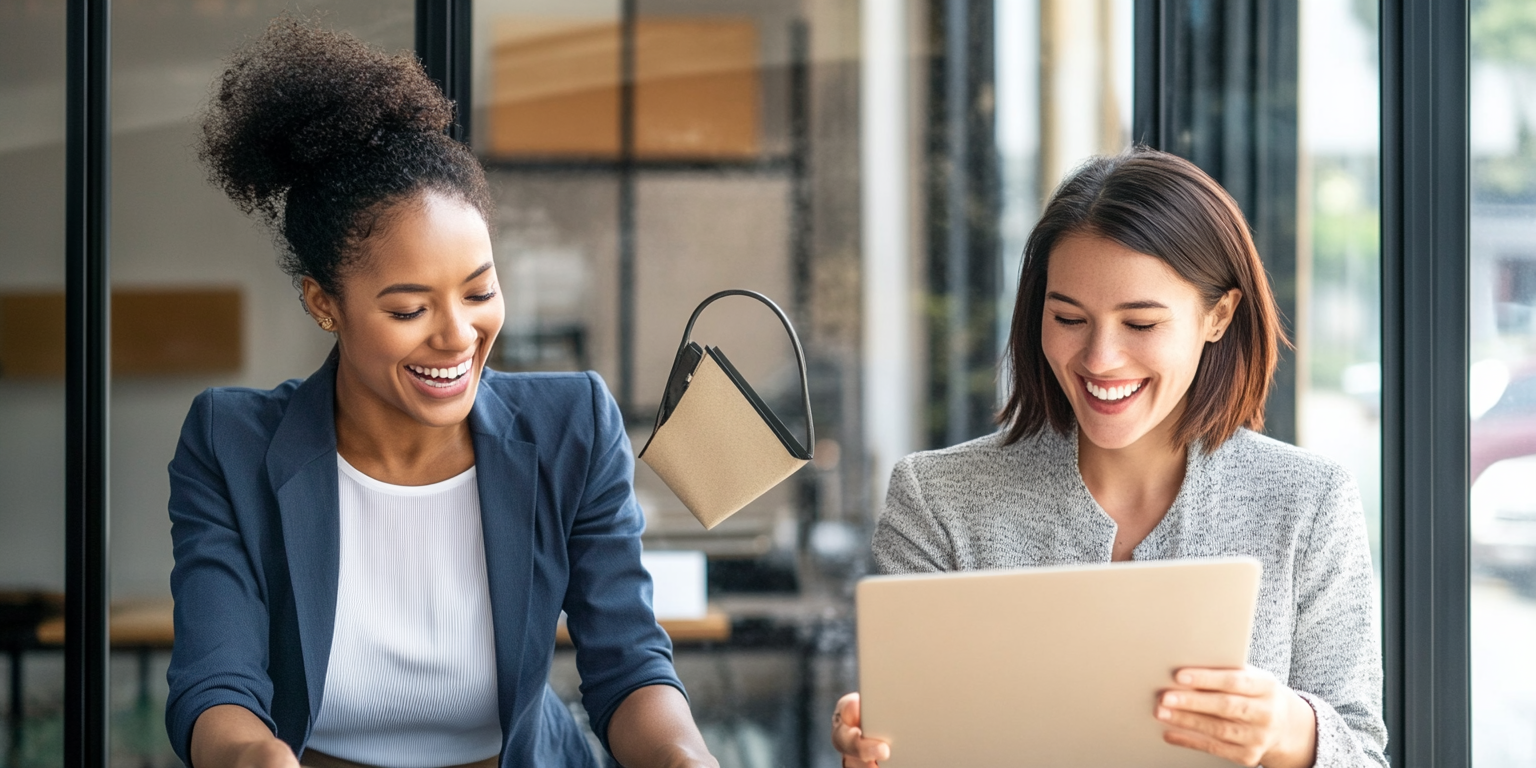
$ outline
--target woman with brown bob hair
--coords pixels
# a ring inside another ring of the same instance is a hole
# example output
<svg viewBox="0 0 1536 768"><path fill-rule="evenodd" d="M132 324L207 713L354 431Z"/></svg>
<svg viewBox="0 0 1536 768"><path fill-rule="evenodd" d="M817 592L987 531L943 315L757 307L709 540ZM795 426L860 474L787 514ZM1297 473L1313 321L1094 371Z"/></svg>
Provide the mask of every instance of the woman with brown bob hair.
<svg viewBox="0 0 1536 768"><path fill-rule="evenodd" d="M1162 723L1166 742L1216 755L1242 765L1275 768L1385 766L1380 646L1372 625L1374 581L1358 488L1346 471L1324 458L1257 433L1283 337L1268 280L1240 209L1219 185L1191 163L1167 153L1138 147L1118 156L1092 159L1060 185L1028 240L1008 348L1011 391L997 433L949 448L910 455L896 465L873 543L874 559L885 574L1241 555L1260 559L1263 569L1247 669L1181 669L1147 715ZM832 737L847 766L870 766L890 756L890 746L861 734L857 692L837 704Z"/></svg>

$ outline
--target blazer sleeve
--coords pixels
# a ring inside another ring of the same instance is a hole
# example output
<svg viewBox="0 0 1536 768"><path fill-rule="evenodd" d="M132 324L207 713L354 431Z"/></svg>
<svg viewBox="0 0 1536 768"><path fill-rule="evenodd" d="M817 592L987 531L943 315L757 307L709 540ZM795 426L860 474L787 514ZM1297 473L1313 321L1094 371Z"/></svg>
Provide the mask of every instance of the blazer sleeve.
<svg viewBox="0 0 1536 768"><path fill-rule="evenodd" d="M684 690L673 669L671 640L656 622L652 608L652 582L640 559L644 518L632 488L634 458L619 409L599 376L589 373L594 434L585 484L568 543L570 574L564 607L580 673L582 698L595 734L608 747L608 724L625 697L641 687L662 684Z"/></svg>
<svg viewBox="0 0 1536 768"><path fill-rule="evenodd" d="M1387 768L1384 752L1387 734L1382 715L1383 668L1379 635L1373 623L1375 586L1364 517L1357 486L1342 470L1338 470L1331 490L1319 504L1309 534L1300 551L1295 570L1297 611L1289 686L1312 706L1317 720L1316 768Z"/></svg>
<svg viewBox="0 0 1536 768"><path fill-rule="evenodd" d="M169 469L171 494L169 503L174 557L171 586L174 603L175 641L167 677L166 728L175 753L189 766L192 729L199 715L212 706L227 704L243 706L275 730L270 711L274 686L266 671L269 614L242 538L223 472L214 453L215 394L207 390L194 400Z"/></svg>

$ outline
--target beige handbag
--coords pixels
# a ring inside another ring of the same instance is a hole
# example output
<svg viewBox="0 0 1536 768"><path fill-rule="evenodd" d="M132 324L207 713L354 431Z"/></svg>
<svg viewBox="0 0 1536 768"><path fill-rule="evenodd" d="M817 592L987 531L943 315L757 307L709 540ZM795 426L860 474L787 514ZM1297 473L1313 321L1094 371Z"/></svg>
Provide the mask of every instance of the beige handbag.
<svg viewBox="0 0 1536 768"><path fill-rule="evenodd" d="M711 529L805 465L813 456L814 437L803 348L789 320L779 307L762 294L745 290L724 290L708 297L692 312L669 376L652 435L638 457L651 467L707 529ZM724 296L749 296L767 305L779 318L792 341L798 364L808 443L802 445L763 401L717 347L701 347L690 339L694 323L708 305Z"/></svg>

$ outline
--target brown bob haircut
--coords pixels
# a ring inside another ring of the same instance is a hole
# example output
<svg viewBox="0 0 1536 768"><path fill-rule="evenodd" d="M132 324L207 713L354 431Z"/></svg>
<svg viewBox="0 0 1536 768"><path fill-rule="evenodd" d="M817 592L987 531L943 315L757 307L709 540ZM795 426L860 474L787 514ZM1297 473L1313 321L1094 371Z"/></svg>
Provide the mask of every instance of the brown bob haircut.
<svg viewBox="0 0 1536 768"><path fill-rule="evenodd" d="M1229 328L1217 341L1206 344L1172 438L1179 448L1198 442L1206 453L1214 451L1243 426L1257 431L1263 428L1264 407L1283 337L1271 288L1245 219L1235 202L1217 182L1191 163L1177 156L1138 146L1117 156L1095 158L1078 169L1058 187L1027 241L1007 350L1012 392L997 421L1006 428L1006 444L1039 433L1047 424L1064 435L1075 425L1073 410L1043 352L1042 339L1049 259L1056 244L1067 235L1087 234L1110 239L1133 251L1158 257L1198 291L1210 308L1231 288L1242 292Z"/></svg>

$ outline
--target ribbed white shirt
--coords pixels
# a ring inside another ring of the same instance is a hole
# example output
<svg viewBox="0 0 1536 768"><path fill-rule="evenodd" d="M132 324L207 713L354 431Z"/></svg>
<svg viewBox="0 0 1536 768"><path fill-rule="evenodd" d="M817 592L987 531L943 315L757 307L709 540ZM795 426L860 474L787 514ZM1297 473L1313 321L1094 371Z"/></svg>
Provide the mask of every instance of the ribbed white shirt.
<svg viewBox="0 0 1536 768"><path fill-rule="evenodd" d="M354 468L338 455L340 518L340 568L335 626L321 704L307 747L347 760L389 768L460 765L496 755L501 751L494 641L475 468L449 479L426 486L398 486L375 480Z"/></svg>

